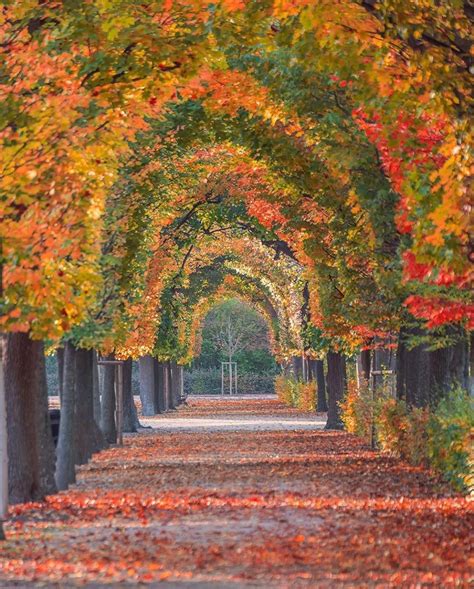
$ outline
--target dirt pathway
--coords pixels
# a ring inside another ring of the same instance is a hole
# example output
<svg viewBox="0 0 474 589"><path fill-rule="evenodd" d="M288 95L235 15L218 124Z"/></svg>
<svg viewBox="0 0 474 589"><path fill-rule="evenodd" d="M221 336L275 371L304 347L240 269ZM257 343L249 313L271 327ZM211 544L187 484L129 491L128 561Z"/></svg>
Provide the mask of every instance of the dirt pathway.
<svg viewBox="0 0 474 589"><path fill-rule="evenodd" d="M469 587L470 531L474 522L472 504L432 482L427 473L373 452L348 434L321 431L322 417L298 413L269 398L254 399L194 400L172 416L158 417L149 422L157 428L126 437L125 448L106 450L80 471L77 485L71 491L53 496L44 504L16 507L7 526L9 541L0 548L0 587L123 587L138 586L212 588L269 587Z"/></svg>

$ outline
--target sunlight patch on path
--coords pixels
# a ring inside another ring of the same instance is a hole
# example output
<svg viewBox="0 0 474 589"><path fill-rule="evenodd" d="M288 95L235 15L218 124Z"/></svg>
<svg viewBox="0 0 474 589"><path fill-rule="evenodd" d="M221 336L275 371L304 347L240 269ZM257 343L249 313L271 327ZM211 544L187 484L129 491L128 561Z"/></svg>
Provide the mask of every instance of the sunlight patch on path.
<svg viewBox="0 0 474 589"><path fill-rule="evenodd" d="M275 408L267 401L277 402L277 397L273 395L257 395L235 396L206 395L206 396L188 396L189 410L196 404L198 408L201 401L215 403L216 415L211 414L196 416L187 415L183 412L139 418L142 424L157 430L168 431L207 432L214 431L283 431L306 430L319 430L324 428L326 421L325 415L305 414L286 415L281 413L281 407ZM262 414L257 415L247 414L235 414L235 404L239 401L245 401L256 402L263 401ZM228 408L228 413L224 410Z"/></svg>
<svg viewBox="0 0 474 589"><path fill-rule="evenodd" d="M244 430L253 431L277 431L300 430L318 430L323 429L326 422L325 417L286 417L284 418L276 416L260 417L248 417L228 418L222 417L192 418L184 418L177 419L158 416L160 417L141 418L141 422L146 426L150 426L154 429L162 430L181 431L240 431Z"/></svg>

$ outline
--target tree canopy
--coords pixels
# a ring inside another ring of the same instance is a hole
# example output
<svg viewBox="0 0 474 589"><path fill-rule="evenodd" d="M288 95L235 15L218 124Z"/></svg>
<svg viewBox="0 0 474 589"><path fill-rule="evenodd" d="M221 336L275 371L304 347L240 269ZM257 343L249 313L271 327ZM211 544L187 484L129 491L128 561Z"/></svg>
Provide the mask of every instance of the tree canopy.
<svg viewBox="0 0 474 589"><path fill-rule="evenodd" d="M463 1L340 0L336 1L225 0L212 4L195 0L153 0L142 5L131 0L101 0L70 2L31 0L27 2L2 2L0 53L1 232L3 279L2 330L29 332L34 339L68 340L126 357L153 353L164 359L189 360L195 351L196 328L212 304L224 294L237 295L259 308L270 323L275 354L283 359L302 349L317 355L321 349L353 350L370 345L373 338L392 338L403 326L422 325L442 344L451 325L473 328L473 318L469 190L472 167L472 10Z"/></svg>

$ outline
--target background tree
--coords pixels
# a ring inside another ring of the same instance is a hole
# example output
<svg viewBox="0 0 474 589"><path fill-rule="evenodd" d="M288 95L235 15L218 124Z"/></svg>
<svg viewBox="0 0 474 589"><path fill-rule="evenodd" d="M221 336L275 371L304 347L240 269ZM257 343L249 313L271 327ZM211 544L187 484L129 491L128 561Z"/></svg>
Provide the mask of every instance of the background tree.
<svg viewBox="0 0 474 589"><path fill-rule="evenodd" d="M220 355L216 356L217 361L225 359L231 362L244 352L252 352L263 350L269 352L269 343L268 328L263 317L246 304L236 299L230 299L212 308L204 320L203 337L203 342L209 342L214 350Z"/></svg>

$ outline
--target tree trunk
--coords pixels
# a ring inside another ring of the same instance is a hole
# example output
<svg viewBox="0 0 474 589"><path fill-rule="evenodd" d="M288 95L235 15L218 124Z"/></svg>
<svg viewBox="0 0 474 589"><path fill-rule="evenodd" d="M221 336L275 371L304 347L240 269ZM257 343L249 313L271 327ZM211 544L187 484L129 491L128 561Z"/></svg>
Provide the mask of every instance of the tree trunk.
<svg viewBox="0 0 474 589"><path fill-rule="evenodd" d="M298 380L302 380L303 378L303 361L301 356L293 356L291 360L292 361L292 365L294 377Z"/></svg>
<svg viewBox="0 0 474 589"><path fill-rule="evenodd" d="M155 404L155 389L154 358L150 356L145 356L139 359L140 389L140 395L142 406L142 414L145 416L154 416L157 412L157 408Z"/></svg>
<svg viewBox="0 0 474 589"><path fill-rule="evenodd" d="M174 410L178 407L177 400L175 394L175 388L174 386L171 362L169 361L164 363L164 381L166 385L166 389L168 394L169 404L170 409Z"/></svg>
<svg viewBox="0 0 474 589"><path fill-rule="evenodd" d="M449 330L451 336L456 339L455 343L447 347L437 350L429 350L427 345L423 344L412 347L408 346L410 336L420 336L426 333L418 328L401 330L397 352L397 397L404 400L411 406L423 407L434 405L454 387L460 386L468 390L468 344L467 333L459 327L453 327Z"/></svg>
<svg viewBox="0 0 474 589"><path fill-rule="evenodd" d="M64 350L63 389L62 401L57 453L56 482L58 490L64 490L68 488L69 484L75 481L74 458L74 431L75 409L75 377L76 373L75 364L75 349L71 342L66 342Z"/></svg>
<svg viewBox="0 0 474 589"><path fill-rule="evenodd" d="M324 364L323 360L315 360L314 367L317 385L317 412L327 412L328 409L326 397L326 384L324 372Z"/></svg>
<svg viewBox="0 0 474 589"><path fill-rule="evenodd" d="M94 349L93 354L92 376L93 380L93 409L94 419L97 425L101 425L101 403L100 386L99 371L99 367L97 363L98 358L97 353Z"/></svg>
<svg viewBox="0 0 474 589"><path fill-rule="evenodd" d="M117 440L117 435L115 418L116 406L115 383L115 364L103 364L104 376L102 396L102 412L101 429L106 441L111 444L115 444ZM113 360L114 356L112 355L108 355L105 360Z"/></svg>
<svg viewBox="0 0 474 589"><path fill-rule="evenodd" d="M470 395L474 397L474 331L471 331L470 335L469 352L469 365L470 383L469 387Z"/></svg>
<svg viewBox="0 0 474 589"><path fill-rule="evenodd" d="M39 396L36 399L36 415L38 420L37 443L39 458L39 467L40 485L43 490L40 495L55 493L57 490L55 480L56 458L56 449L53 438L51 422L49 413L48 390L45 359L44 352L44 345L41 343L39 358L38 367L42 383Z"/></svg>
<svg viewBox="0 0 474 589"><path fill-rule="evenodd" d="M325 429L343 429L343 424L341 419L339 403L343 400L346 387L346 363L345 358L342 354L335 352L328 352L327 356L328 370L327 378L328 394L328 417Z"/></svg>
<svg viewBox="0 0 474 589"><path fill-rule="evenodd" d="M178 366L179 374L179 390L180 402L183 403L185 402L186 398L184 391L184 368L183 364Z"/></svg>
<svg viewBox="0 0 474 589"><path fill-rule="evenodd" d="M5 540L2 520L6 517L8 508L8 459L7 426L6 403L6 397L4 371L4 353L5 339L2 333L0 335L0 541Z"/></svg>
<svg viewBox="0 0 474 589"><path fill-rule="evenodd" d="M162 363L155 358L153 362L154 366L154 382L155 404L156 412L160 414L164 413L167 409L165 395L165 389L163 379L163 370Z"/></svg>
<svg viewBox="0 0 474 589"><path fill-rule="evenodd" d="M54 473L55 464L54 447L49 419L43 342L31 340L26 333L11 333L6 338L4 369L7 417L8 471L10 502L15 503L42 500L45 495L55 492Z"/></svg>
<svg viewBox="0 0 474 589"><path fill-rule="evenodd" d="M430 352L430 362L432 401L436 402L449 393L454 387L458 386L467 391L469 390L469 343L467 331L454 327L451 331L456 340L451 346Z"/></svg>
<svg viewBox="0 0 474 589"><path fill-rule="evenodd" d="M391 350L385 347L377 347L373 352L372 359L373 369L376 373L383 371L390 370L392 366L393 354ZM374 374L373 378L373 382L376 388L383 386L387 378L382 374ZM376 338L375 341L378 341L380 345L386 344L386 342L382 342L381 340Z"/></svg>
<svg viewBox="0 0 474 589"><path fill-rule="evenodd" d="M171 407L170 393L169 388L167 368L166 363L162 362L159 362L159 383L161 391L161 395L163 400L163 406L164 412L168 411Z"/></svg>
<svg viewBox="0 0 474 589"><path fill-rule="evenodd" d="M170 362L170 369L171 381L172 393L176 409L181 403L180 389L179 380L179 368L176 362L172 361L174 362ZM234 392L235 395L235 389Z"/></svg>
<svg viewBox="0 0 474 589"><path fill-rule="evenodd" d="M58 394L60 402L61 403L62 396L63 382L64 358L64 347L59 347L56 351L57 366L58 372Z"/></svg>
<svg viewBox="0 0 474 589"><path fill-rule="evenodd" d="M140 426L136 408L134 401L132 387L132 366L133 364L131 359L127 359L123 365L123 432L133 433L137 431Z"/></svg>
<svg viewBox="0 0 474 589"><path fill-rule="evenodd" d="M371 364L371 349L361 350L359 357L360 357L361 376L368 382L370 378Z"/></svg>
<svg viewBox="0 0 474 589"><path fill-rule="evenodd" d="M75 357L75 367L76 371L75 384L76 391L75 396L76 405L75 406L75 464L85 464L95 452L99 451L105 447L105 440L99 427L94 418L93 379L94 354L92 350L87 350L80 348L76 348Z"/></svg>

